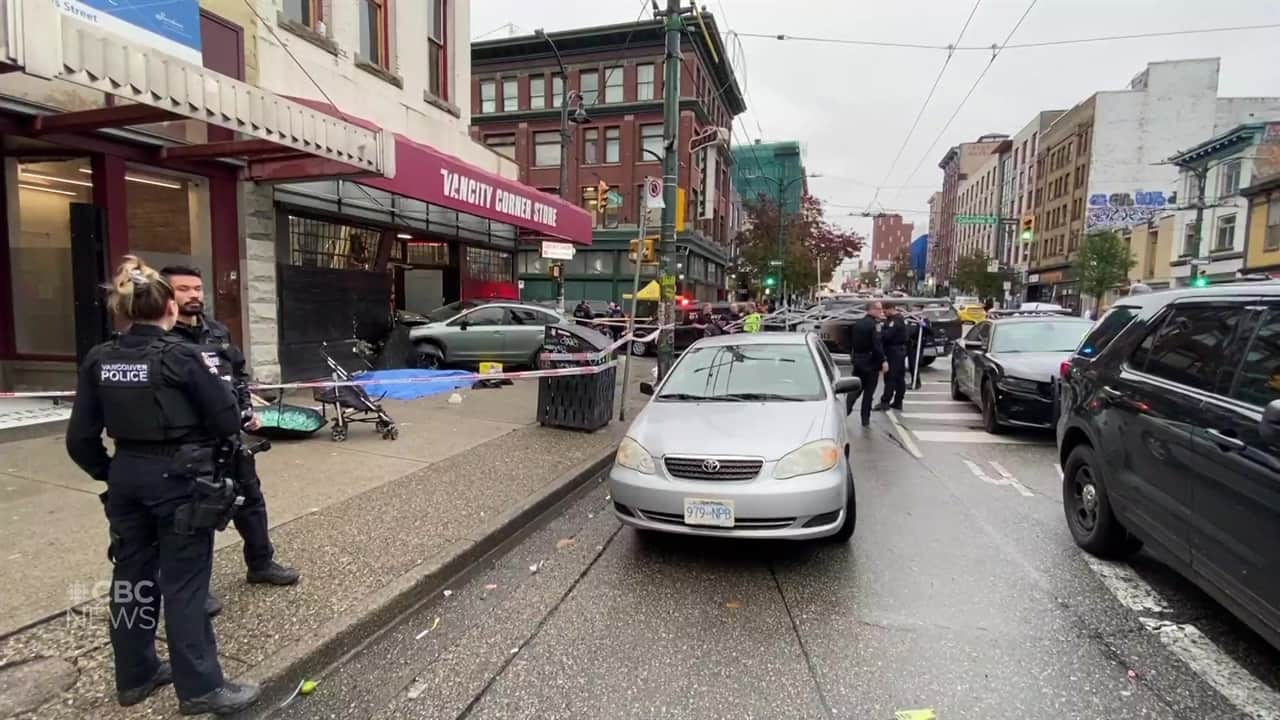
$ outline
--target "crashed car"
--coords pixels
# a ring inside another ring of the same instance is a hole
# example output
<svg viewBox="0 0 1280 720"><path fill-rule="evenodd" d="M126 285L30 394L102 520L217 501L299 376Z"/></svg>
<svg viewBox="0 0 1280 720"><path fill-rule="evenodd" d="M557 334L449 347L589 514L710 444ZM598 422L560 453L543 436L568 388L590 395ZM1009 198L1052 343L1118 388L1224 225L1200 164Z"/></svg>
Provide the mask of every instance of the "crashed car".
<svg viewBox="0 0 1280 720"><path fill-rule="evenodd" d="M868 303L879 302L885 306L896 306L904 313L908 329L908 356L913 363L917 353L917 346L922 339L919 350L920 367L928 367L939 357L949 356L953 345L960 338L962 327L960 319L948 298L901 297L894 298L843 299L826 307L828 315L818 320L816 330L831 353L845 355L851 352L851 335L849 330L853 323L864 315Z"/></svg>

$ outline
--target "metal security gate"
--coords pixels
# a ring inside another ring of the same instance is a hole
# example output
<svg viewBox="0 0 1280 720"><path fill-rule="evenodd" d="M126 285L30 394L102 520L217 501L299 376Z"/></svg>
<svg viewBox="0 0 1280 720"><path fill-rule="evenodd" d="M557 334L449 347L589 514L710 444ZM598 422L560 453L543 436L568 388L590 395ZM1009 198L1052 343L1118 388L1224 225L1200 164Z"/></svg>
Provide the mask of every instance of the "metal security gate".
<svg viewBox="0 0 1280 720"><path fill-rule="evenodd" d="M354 337L372 341L383 338L391 326L391 279L390 274L350 269L336 269L277 264L280 292L279 356L283 378L287 381L325 377L331 372L320 354L321 343L349 343Z"/></svg>

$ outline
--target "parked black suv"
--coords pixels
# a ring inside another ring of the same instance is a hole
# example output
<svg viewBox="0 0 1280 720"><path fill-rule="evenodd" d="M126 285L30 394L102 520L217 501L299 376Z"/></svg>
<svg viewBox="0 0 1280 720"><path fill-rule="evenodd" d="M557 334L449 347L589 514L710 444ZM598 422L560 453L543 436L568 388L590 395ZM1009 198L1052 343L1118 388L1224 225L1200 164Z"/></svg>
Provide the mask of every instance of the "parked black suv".
<svg viewBox="0 0 1280 720"><path fill-rule="evenodd" d="M1103 317L1061 369L1057 441L1064 473L1063 496L1068 527L1079 547L1099 556L1121 557L1145 546L1212 596L1280 648L1280 282L1227 284L1205 289L1182 289L1122 299Z"/></svg>

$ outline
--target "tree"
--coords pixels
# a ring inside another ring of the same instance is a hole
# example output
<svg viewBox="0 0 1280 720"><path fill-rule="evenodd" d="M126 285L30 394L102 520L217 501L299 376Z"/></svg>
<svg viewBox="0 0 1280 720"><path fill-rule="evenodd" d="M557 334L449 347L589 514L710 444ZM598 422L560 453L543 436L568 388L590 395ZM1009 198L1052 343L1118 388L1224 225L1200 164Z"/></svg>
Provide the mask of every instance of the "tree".
<svg viewBox="0 0 1280 720"><path fill-rule="evenodd" d="M808 195L802 196L800 212L783 216L783 258L778 258L778 206L766 196L762 195L746 205L746 228L735 238L739 255L739 269L750 274L754 285L759 286L761 279L772 270L769 261L779 259L784 261L782 276L788 290L813 287L821 280L817 276L819 260L824 271L830 271L842 260L857 253L862 245L862 238L854 232L844 230L826 221L821 201Z"/></svg>
<svg viewBox="0 0 1280 720"><path fill-rule="evenodd" d="M951 283L963 291L977 294L982 299L992 299L1000 297L1003 291L1002 285L1004 278L1001 274L988 271L992 259L980 250L958 259Z"/></svg>
<svg viewBox="0 0 1280 720"><path fill-rule="evenodd" d="M895 288L908 289L913 286L914 274L911 265L909 251L907 248L902 248L894 259L890 272L890 285Z"/></svg>
<svg viewBox="0 0 1280 720"><path fill-rule="evenodd" d="M1108 291L1122 284L1127 278L1129 272L1136 263L1128 243L1115 231L1099 231L1086 234L1082 241L1074 264L1081 292L1094 297L1095 311L1100 309L1102 299Z"/></svg>

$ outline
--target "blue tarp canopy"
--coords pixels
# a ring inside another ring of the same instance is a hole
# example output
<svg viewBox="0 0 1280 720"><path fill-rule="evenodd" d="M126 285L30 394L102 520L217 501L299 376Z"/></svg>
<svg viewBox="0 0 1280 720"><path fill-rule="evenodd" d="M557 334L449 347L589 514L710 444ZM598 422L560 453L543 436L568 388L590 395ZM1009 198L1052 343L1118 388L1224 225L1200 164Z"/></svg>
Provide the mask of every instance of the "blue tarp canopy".
<svg viewBox="0 0 1280 720"><path fill-rule="evenodd" d="M411 400L452 391L458 389L471 387L475 380L474 372L459 370L394 369L361 373L357 379L368 384L363 386L367 393L375 398L384 394L386 399ZM412 383L385 383L380 381L398 380L416 380Z"/></svg>

